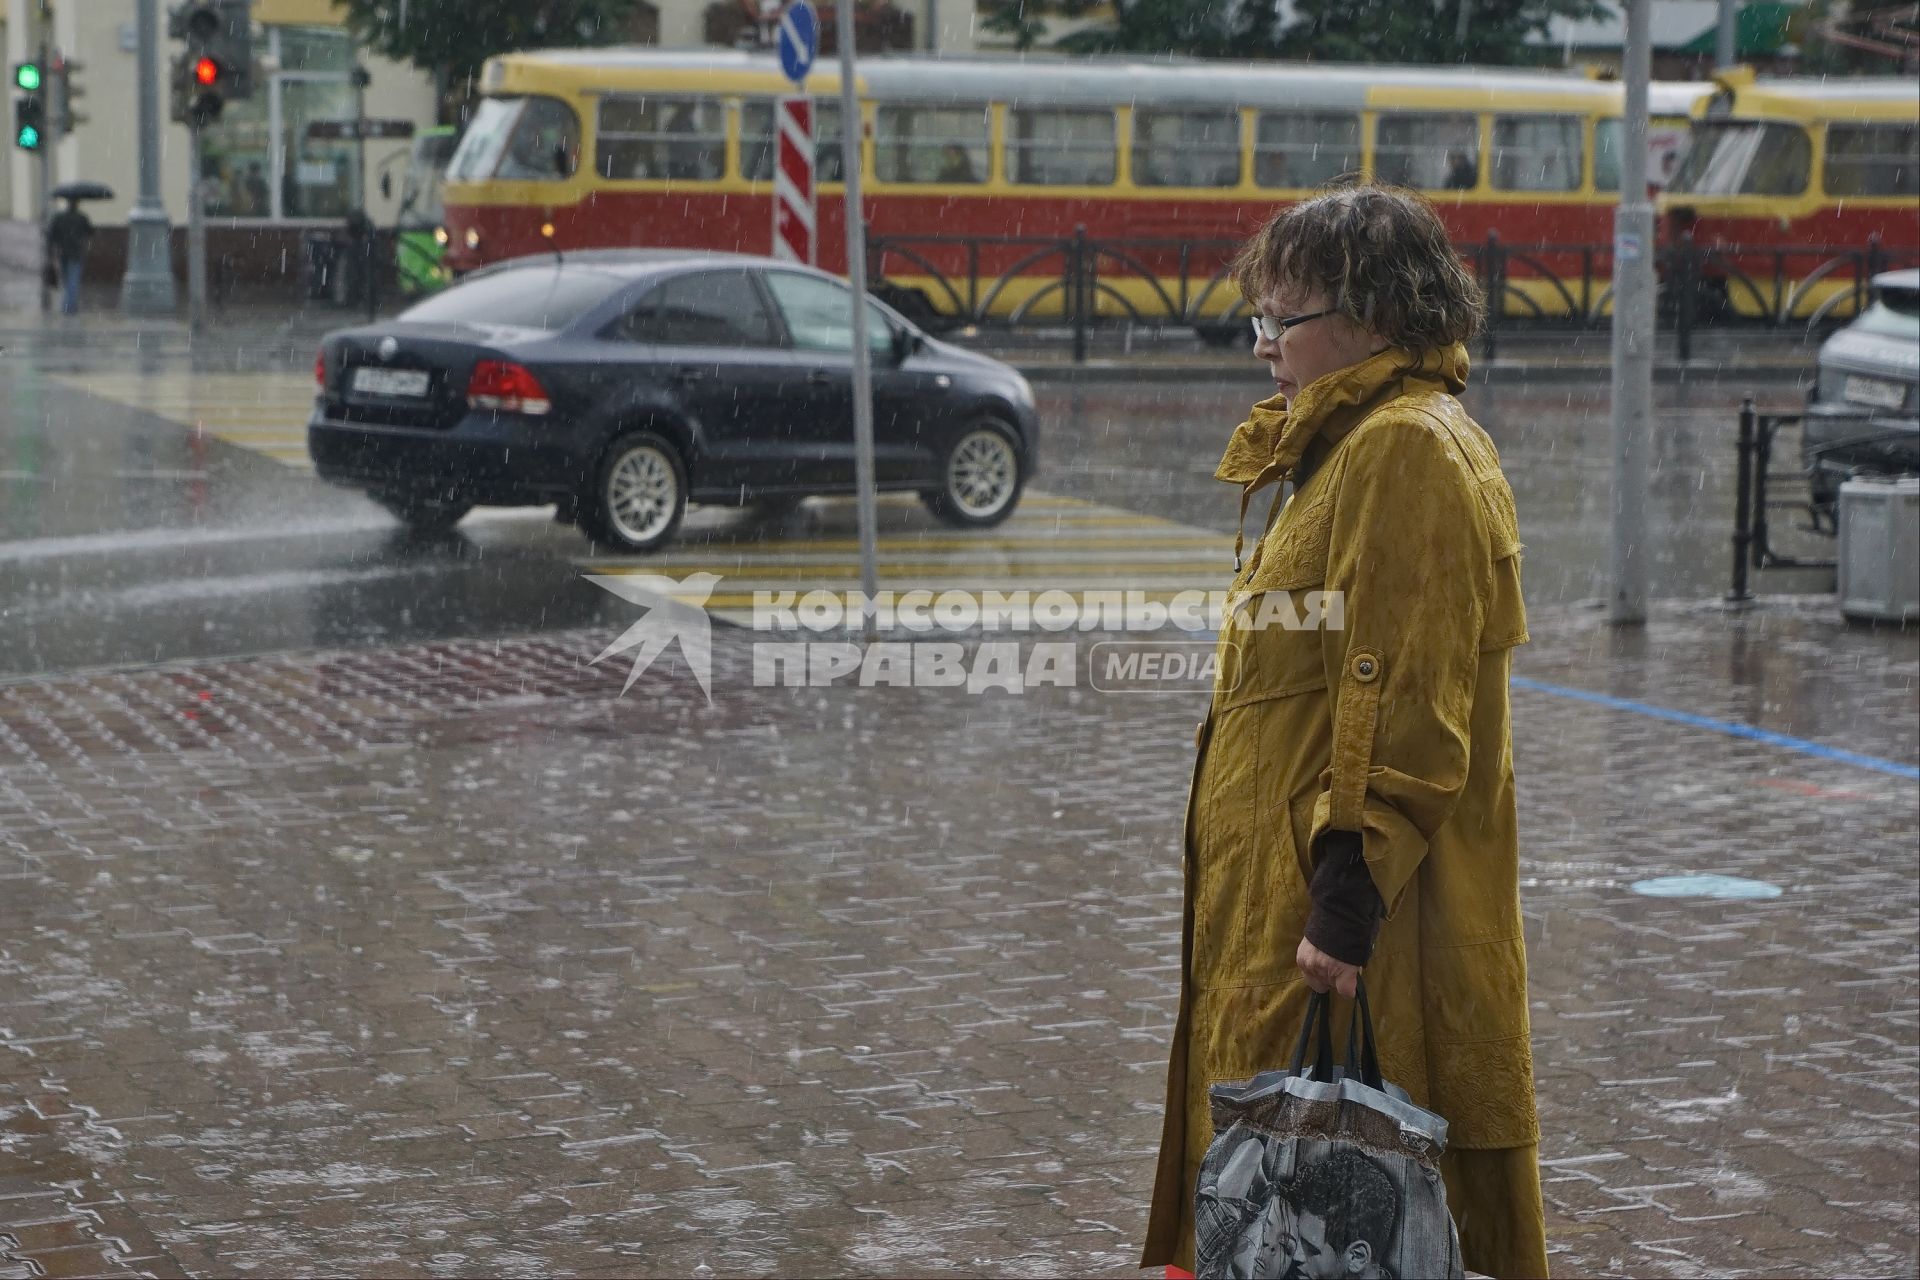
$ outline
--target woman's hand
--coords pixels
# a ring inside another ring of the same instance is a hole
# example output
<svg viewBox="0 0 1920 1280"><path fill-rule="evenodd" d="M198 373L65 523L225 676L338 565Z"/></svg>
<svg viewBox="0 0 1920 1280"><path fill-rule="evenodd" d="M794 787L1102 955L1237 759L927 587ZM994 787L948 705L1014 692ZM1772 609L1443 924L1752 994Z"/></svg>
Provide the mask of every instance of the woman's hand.
<svg viewBox="0 0 1920 1280"><path fill-rule="evenodd" d="M1332 990L1349 999L1356 997L1358 981L1363 971L1360 967L1342 962L1323 952L1303 936L1296 954L1296 964L1309 987L1318 993Z"/></svg>

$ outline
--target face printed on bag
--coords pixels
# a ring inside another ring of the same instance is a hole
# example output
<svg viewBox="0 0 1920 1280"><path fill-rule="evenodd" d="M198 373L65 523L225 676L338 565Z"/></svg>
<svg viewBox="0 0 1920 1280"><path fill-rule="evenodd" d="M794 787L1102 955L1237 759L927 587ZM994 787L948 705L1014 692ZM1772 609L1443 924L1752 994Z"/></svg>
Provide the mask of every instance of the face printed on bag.
<svg viewBox="0 0 1920 1280"><path fill-rule="evenodd" d="M1371 1250L1364 1242L1354 1241L1343 1251L1334 1249L1327 1241L1325 1220L1303 1208L1296 1212L1294 1229L1291 1238L1291 1264L1286 1273L1287 1280L1378 1280L1385 1273L1375 1264Z"/></svg>
<svg viewBox="0 0 1920 1280"><path fill-rule="evenodd" d="M1250 1277L1269 1277L1277 1275L1288 1260L1288 1247L1292 1238L1293 1207L1277 1195L1269 1201L1263 1214L1252 1227L1248 1247L1243 1255L1236 1255L1235 1263L1245 1262L1246 1269L1238 1273Z"/></svg>

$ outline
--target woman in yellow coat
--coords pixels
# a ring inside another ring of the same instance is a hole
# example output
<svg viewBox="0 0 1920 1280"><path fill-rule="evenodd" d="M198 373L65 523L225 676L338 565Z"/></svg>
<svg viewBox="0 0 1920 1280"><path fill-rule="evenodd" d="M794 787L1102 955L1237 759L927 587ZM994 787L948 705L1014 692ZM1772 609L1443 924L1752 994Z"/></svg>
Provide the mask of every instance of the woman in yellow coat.
<svg viewBox="0 0 1920 1280"><path fill-rule="evenodd" d="M1216 476L1242 486L1242 504L1271 485L1277 497L1264 534L1238 567L1220 637L1220 673L1199 745L1187 816L1182 991L1170 1062L1165 1123L1143 1264L1192 1267L1194 1185L1210 1134L1208 1087L1285 1065L1311 990L1351 992L1364 967L1384 1076L1450 1122L1442 1169L1468 1269L1500 1277L1546 1276L1522 926L1508 694L1510 650L1526 639L1515 508L1493 444L1458 403L1483 302L1432 210L1418 195L1359 186L1330 192L1284 210L1244 249L1235 276L1258 313L1256 355L1268 362L1278 388L1234 434Z"/></svg>

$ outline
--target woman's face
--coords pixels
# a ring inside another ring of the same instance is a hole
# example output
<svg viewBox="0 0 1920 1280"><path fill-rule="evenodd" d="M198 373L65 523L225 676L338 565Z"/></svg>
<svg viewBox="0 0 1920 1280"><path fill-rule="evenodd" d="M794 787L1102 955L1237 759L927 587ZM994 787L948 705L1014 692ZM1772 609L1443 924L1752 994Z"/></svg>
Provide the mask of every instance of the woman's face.
<svg viewBox="0 0 1920 1280"><path fill-rule="evenodd" d="M1386 341L1340 314L1329 314L1285 329L1277 340L1259 336L1254 348L1255 356L1267 362L1279 392L1292 402L1303 388L1324 375L1355 365L1386 348ZM1281 285L1258 302L1261 313L1278 319L1328 310L1333 303L1326 294Z"/></svg>

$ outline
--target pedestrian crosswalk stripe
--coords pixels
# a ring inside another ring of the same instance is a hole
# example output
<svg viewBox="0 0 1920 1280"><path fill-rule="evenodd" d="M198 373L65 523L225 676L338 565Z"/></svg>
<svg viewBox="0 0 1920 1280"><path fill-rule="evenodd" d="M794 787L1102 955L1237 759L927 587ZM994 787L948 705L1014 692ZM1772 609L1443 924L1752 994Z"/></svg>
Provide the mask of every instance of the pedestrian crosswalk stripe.
<svg viewBox="0 0 1920 1280"><path fill-rule="evenodd" d="M1064 591L1084 606L1090 593L1132 592L1162 605L1184 591L1221 589L1231 577L1230 536L1064 494L1029 489L1008 521L994 528L966 532L937 523L912 494L881 494L876 565L880 587L887 590ZM722 578L707 605L718 617L749 623L756 592L857 591L860 573L851 501L839 497L810 512L809 531L744 522L726 510L691 512L678 542L650 556L616 556L582 543L572 563L583 572L599 574L659 574L677 579L702 570ZM302 373L209 373L173 369L151 373L118 371L59 376L74 389L154 414L290 467L310 471L305 426L314 401L311 377Z"/></svg>
<svg viewBox="0 0 1920 1280"><path fill-rule="evenodd" d="M305 425L313 407L314 387L310 374L287 372L226 373L173 369L150 372L105 372L59 375L57 381L74 389L164 418L188 428L200 427L208 435L298 469L312 470L307 452Z"/></svg>

